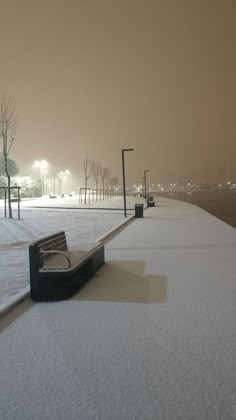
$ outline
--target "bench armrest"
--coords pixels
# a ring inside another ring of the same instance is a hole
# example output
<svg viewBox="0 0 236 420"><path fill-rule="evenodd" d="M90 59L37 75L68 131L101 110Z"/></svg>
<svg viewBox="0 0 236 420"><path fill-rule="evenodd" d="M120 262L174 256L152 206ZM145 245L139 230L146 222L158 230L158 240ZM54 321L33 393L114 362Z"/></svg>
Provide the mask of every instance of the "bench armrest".
<svg viewBox="0 0 236 420"><path fill-rule="evenodd" d="M70 259L64 252L55 250L50 250L46 251L40 250L40 255L51 254L60 254L64 256L67 260L68 261L68 265L65 267L55 267L45 268L41 268L44 270L53 270L70 269L71 267L71 261Z"/></svg>

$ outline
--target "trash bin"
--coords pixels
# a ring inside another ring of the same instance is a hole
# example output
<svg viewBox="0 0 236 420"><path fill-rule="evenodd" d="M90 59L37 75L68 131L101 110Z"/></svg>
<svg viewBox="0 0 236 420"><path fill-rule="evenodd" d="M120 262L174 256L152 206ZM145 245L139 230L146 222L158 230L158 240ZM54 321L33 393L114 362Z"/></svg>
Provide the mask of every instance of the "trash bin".
<svg viewBox="0 0 236 420"><path fill-rule="evenodd" d="M154 207L155 205L154 199L153 196L149 196L151 197L148 197L147 203L148 207Z"/></svg>
<svg viewBox="0 0 236 420"><path fill-rule="evenodd" d="M135 217L138 218L143 218L143 204L135 204Z"/></svg>

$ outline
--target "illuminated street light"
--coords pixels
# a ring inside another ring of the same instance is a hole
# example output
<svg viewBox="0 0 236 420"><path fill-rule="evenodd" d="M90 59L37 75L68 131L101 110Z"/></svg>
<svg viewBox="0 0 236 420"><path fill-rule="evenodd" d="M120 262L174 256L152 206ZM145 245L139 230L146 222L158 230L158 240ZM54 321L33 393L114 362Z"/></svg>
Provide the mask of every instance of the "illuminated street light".
<svg viewBox="0 0 236 420"><path fill-rule="evenodd" d="M61 194L62 190L61 192L61 185L63 188L63 183L65 176L69 175L70 173L71 172L68 169L60 171L57 175L58 177L59 189L58 193Z"/></svg>
<svg viewBox="0 0 236 420"><path fill-rule="evenodd" d="M122 149L122 164L123 180L123 188L124 204L124 217L127 217L126 204L126 195L125 178L125 167L124 156L124 152L128 151L132 151L135 149Z"/></svg>
<svg viewBox="0 0 236 420"><path fill-rule="evenodd" d="M65 191L66 189L66 180L69 175L70 175L70 172L67 168L64 172L64 178L63 176L64 186Z"/></svg>
<svg viewBox="0 0 236 420"><path fill-rule="evenodd" d="M147 203L147 192L146 189L147 191L146 182L146 173L151 171L149 169L145 169L147 170L144 170L144 179L145 193L145 200Z"/></svg>
<svg viewBox="0 0 236 420"><path fill-rule="evenodd" d="M40 167L40 161L35 161L33 165L34 168L39 169Z"/></svg>
<svg viewBox="0 0 236 420"><path fill-rule="evenodd" d="M35 161L33 165L33 167L39 170L40 171L41 187L41 194L42 196L45 195L45 181L48 171L48 166L49 166L47 161L46 160L43 160L39 161Z"/></svg>

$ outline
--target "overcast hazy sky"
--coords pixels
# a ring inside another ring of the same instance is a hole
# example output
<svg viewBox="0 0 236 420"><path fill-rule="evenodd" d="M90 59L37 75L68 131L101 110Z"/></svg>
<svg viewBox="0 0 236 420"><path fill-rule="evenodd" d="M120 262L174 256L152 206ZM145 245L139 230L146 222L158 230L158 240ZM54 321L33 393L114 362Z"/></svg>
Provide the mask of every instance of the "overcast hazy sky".
<svg viewBox="0 0 236 420"><path fill-rule="evenodd" d="M12 155L21 167L29 165L37 158L45 158L58 167L80 172L84 155L97 160L105 167L109 167L114 175L121 176L121 148L132 147L136 150L126 155L127 176L130 182L135 182L142 177L144 169L151 169L149 177L152 182L179 179L184 175L203 178L222 166L235 167L236 147L236 0L6 0L0 0L0 93L7 92L15 97L20 124Z"/></svg>

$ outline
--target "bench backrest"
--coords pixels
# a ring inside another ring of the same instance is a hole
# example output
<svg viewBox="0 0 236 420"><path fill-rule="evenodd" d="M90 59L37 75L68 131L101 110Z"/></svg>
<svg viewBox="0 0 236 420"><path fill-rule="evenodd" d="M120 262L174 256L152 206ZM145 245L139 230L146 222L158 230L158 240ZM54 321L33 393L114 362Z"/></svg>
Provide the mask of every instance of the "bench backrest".
<svg viewBox="0 0 236 420"><path fill-rule="evenodd" d="M33 270L38 270L42 264L42 260L40 257L40 250L47 251L52 250L56 250L63 251L68 250L66 239L64 230L62 231L44 238L34 242L29 245L29 253L30 267L30 271ZM47 260L53 257L53 254L45 254L43 259Z"/></svg>
<svg viewBox="0 0 236 420"><path fill-rule="evenodd" d="M43 262L42 257L40 257L40 250L46 251L53 250L65 251L68 250L66 239L64 230L62 231L44 238L34 242L29 245L29 258L30 274L31 296L37 296L38 292L37 287L38 289L38 280L37 282L39 268L42 266ZM44 259L49 259L53 257L53 253L52 255L44 255Z"/></svg>

